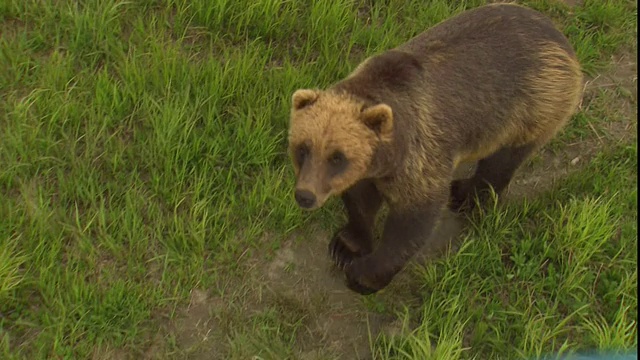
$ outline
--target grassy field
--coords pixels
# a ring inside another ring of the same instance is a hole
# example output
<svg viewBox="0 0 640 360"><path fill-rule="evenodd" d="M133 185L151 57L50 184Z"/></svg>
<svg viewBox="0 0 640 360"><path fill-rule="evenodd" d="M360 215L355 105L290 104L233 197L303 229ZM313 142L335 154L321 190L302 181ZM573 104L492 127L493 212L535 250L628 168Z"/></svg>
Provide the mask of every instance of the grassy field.
<svg viewBox="0 0 640 360"><path fill-rule="evenodd" d="M407 0L366 1L186 0L0 0L0 345L0 359L322 359L372 357L379 359L508 359L581 351L637 348L637 73L636 69L637 3L624 0L587 0L574 6L552 0L523 2L552 16L574 44L589 80L581 111L558 138L523 168L506 202L460 223L456 252L409 266L388 289L367 298L349 292L330 269L326 249L328 236L343 218L338 201L313 214L301 213L292 199L293 175L285 153L290 94L299 87L324 87L344 76L368 55L395 46L441 20L485 1Z"/></svg>

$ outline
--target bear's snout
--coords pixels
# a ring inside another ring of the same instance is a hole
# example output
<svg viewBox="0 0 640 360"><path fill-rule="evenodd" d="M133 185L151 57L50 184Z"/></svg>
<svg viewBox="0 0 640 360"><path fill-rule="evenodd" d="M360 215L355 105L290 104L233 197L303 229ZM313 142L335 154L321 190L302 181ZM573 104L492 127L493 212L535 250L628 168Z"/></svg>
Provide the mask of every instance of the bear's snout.
<svg viewBox="0 0 640 360"><path fill-rule="evenodd" d="M306 209L310 209L311 208L315 205L316 201L316 196L311 192L307 190L296 190L295 194L295 198L299 206Z"/></svg>

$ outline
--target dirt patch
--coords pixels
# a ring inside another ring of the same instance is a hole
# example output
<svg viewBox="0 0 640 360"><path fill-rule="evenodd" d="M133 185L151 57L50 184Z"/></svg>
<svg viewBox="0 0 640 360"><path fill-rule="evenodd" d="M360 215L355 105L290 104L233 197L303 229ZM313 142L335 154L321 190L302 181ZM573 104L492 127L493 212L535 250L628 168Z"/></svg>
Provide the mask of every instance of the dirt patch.
<svg viewBox="0 0 640 360"><path fill-rule="evenodd" d="M226 308L224 303L220 297L211 297L206 291L199 289L192 289L190 302L183 316L174 325L175 329L189 329L189 331L177 331L176 341L180 344L181 349L188 353L196 352L199 353L209 353L213 354L220 353L226 349L218 347L219 341L209 341L220 335L218 332L220 325L216 317L216 313Z"/></svg>
<svg viewBox="0 0 640 360"><path fill-rule="evenodd" d="M9 39L13 39L20 34L24 33L28 30L27 25L24 21L16 18L5 18L3 21L3 31L0 35L1 38Z"/></svg>
<svg viewBox="0 0 640 360"><path fill-rule="evenodd" d="M359 358L357 354L362 354L367 352L367 326L367 317L362 308L359 298L350 292L344 285L336 270L332 267L328 257L326 248L328 233L317 229L312 235L301 241L296 237L287 240L278 252L275 260L264 266L264 275L259 281L266 281L269 294L275 298L294 299L306 304L318 303L321 307L314 309L313 319L309 324L304 339L322 339L322 342L307 342L299 345L299 354L312 358L321 355L334 355L342 354L343 358ZM350 334L349 338L346 342L344 334ZM374 327L377 319L373 316Z"/></svg>
<svg viewBox="0 0 640 360"><path fill-rule="evenodd" d="M559 0L569 6L573 7L574 6L579 6L583 5L584 1L585 0Z"/></svg>
<svg viewBox="0 0 640 360"><path fill-rule="evenodd" d="M292 312L304 320L297 333L294 349L296 359L370 359L369 337L380 333L391 334L401 332L402 325L393 312L401 310L401 306L419 306L420 298L409 284L416 284L411 271L401 272L390 286L373 297L365 298L349 290L344 284L344 275L334 267L326 252L331 232L314 225L311 230L295 234L283 241L280 249L276 251L272 260L267 262L259 254L249 260L248 271L243 279L235 279L237 284L244 284L241 291L224 298L212 296L201 290L193 290L190 303L170 325L167 330L174 336L181 355L191 359L225 359L229 347L225 344L233 335L229 332L239 324L249 323L252 316L277 304L282 317ZM437 240L427 245L411 264L419 264L445 251L451 245L455 246L462 228L462 220L448 213L436 230L433 238ZM151 360L158 349L148 351L144 358Z"/></svg>
<svg viewBox="0 0 640 360"><path fill-rule="evenodd" d="M344 276L332 263L326 252L331 233L317 228L312 235L301 240L294 237L286 241L275 260L265 266L264 272L268 290L278 297L294 298L307 304L321 304L307 328L308 334L307 338L314 341L300 343L300 354L316 354L329 355L334 359L365 359L369 357L369 335L381 332L392 333L399 330L397 320L393 313L395 304L417 305L419 298L408 285L411 281L411 274L407 271L400 274L388 288L376 295L372 304L368 304L366 299L348 289L344 283ZM421 253L414 259L413 263L423 262L446 250L451 245L455 246L462 227L462 221L448 213L433 236L433 241L423 248ZM376 305L384 307L384 311L377 312Z"/></svg>

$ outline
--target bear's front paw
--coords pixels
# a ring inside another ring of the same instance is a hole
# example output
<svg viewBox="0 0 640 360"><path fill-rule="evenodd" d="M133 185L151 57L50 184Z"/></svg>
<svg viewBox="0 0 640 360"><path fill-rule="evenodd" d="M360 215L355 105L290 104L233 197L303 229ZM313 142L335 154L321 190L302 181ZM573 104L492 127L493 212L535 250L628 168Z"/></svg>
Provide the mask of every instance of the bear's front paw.
<svg viewBox="0 0 640 360"><path fill-rule="evenodd" d="M331 241L328 248L330 257L332 258L337 266L342 269L348 264L352 262L353 260L366 254L371 251L363 243L367 239L360 239L347 228L346 227L336 232Z"/></svg>
<svg viewBox="0 0 640 360"><path fill-rule="evenodd" d="M396 273L381 266L370 257L362 257L355 260L345 267L346 281L347 287L353 291L362 295L368 295L373 294L383 289L390 283Z"/></svg>

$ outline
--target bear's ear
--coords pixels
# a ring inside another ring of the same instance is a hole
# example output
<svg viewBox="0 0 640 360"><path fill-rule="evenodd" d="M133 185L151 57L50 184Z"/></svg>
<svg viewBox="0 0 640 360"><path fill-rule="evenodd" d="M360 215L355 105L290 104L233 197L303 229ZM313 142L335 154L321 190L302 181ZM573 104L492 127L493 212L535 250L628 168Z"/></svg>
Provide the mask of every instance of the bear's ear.
<svg viewBox="0 0 640 360"><path fill-rule="evenodd" d="M309 89L299 89L294 92L292 96L292 105L295 110L299 110L310 105L314 103L318 97L318 93L316 91Z"/></svg>
<svg viewBox="0 0 640 360"><path fill-rule="evenodd" d="M382 103L363 109L361 113L361 119L370 129L374 131L381 140L386 141L391 140L393 127L393 113L391 107Z"/></svg>

